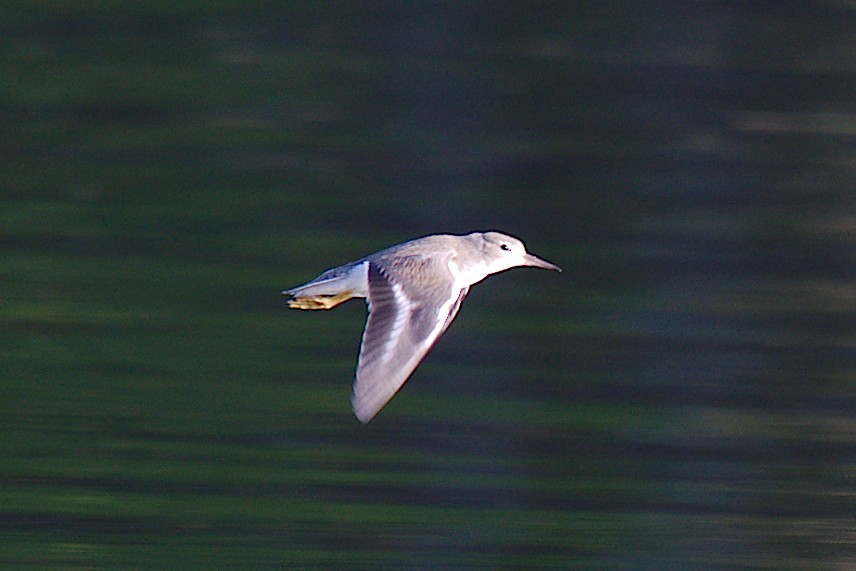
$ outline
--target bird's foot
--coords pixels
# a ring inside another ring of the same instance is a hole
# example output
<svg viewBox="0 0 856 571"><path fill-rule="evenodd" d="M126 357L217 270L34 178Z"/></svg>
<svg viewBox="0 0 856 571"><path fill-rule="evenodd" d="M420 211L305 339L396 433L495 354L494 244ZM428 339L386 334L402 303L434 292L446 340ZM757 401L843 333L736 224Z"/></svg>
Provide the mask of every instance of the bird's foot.
<svg viewBox="0 0 856 571"><path fill-rule="evenodd" d="M316 295L297 297L288 301L288 306L291 308L305 310L323 310L330 309L341 303L353 297L351 291L346 291L339 294L333 295Z"/></svg>

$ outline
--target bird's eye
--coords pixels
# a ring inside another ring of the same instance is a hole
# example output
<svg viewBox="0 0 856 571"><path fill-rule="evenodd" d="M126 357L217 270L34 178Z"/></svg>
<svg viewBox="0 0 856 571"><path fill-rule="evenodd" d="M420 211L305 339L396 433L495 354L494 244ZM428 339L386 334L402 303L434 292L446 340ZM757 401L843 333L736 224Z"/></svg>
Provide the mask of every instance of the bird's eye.
<svg viewBox="0 0 856 571"><path fill-rule="evenodd" d="M509 245L505 243L504 243L499 247L504 251L510 251L511 249Z"/></svg>

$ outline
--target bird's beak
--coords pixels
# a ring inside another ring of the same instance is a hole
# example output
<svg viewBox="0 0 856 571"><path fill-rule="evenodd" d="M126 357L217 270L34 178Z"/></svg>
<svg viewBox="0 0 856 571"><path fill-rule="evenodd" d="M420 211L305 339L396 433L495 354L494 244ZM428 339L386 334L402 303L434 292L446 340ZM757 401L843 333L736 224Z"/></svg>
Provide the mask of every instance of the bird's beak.
<svg viewBox="0 0 856 571"><path fill-rule="evenodd" d="M538 267L539 268L561 272L563 270L558 266L547 261L528 253L523 256L526 266Z"/></svg>

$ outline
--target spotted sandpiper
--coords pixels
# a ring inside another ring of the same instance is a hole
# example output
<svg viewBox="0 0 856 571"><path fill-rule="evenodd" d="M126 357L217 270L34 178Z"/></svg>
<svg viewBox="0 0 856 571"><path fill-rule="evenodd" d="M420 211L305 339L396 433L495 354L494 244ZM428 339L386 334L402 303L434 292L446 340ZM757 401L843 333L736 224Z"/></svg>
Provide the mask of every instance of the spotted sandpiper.
<svg viewBox="0 0 856 571"><path fill-rule="evenodd" d="M366 298L369 312L363 336L353 389L352 403L355 415L363 423L369 422L403 385L456 315L470 287L489 275L519 266L529 266L558 271L560 267L526 252L524 244L514 237L493 231L457 235L441 234L427 236L390 247L355 261L328 270L307 283L282 292L290 296L289 307L306 310L329 309L351 298Z"/></svg>

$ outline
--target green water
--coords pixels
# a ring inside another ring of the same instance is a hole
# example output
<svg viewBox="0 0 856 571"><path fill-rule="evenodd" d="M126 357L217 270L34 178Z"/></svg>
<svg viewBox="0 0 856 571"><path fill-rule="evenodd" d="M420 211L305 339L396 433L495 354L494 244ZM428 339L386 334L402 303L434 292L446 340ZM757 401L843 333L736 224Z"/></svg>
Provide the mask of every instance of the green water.
<svg viewBox="0 0 856 571"><path fill-rule="evenodd" d="M0 9L0 179L0 285L0 567L7 569L846 569L856 564L853 481L856 458L856 395L852 145L856 130L852 69L856 14L843 4L814 3L796 11L707 3L386 5L257 3L37 4L12 2ZM328 313L287 311L279 292L338 264L419 235L493 228L517 235L537 254L566 268L564 274L517 269L475 285L455 322L397 397L366 427L352 417L348 398L366 306L353 301Z"/></svg>

